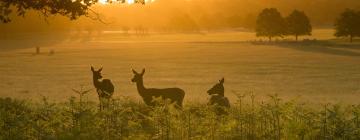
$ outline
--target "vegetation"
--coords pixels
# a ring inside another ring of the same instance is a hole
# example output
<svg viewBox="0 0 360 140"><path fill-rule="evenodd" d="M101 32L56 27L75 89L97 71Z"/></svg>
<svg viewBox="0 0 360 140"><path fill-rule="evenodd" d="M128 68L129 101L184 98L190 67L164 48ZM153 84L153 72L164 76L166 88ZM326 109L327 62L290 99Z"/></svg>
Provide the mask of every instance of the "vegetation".
<svg viewBox="0 0 360 140"><path fill-rule="evenodd" d="M0 139L111 139L226 139L330 139L360 139L360 105L345 106L334 104L335 105L326 104L320 109L314 109L303 104L300 104L295 101L283 101L276 95L269 96L270 100L257 103L254 95L247 96L239 95L236 103L230 109L226 109L229 115L215 115L213 107L200 104L188 104L181 110L174 109L173 106L162 102L162 106L155 107L151 108L133 101L125 97L111 100L109 108L99 112L96 103L87 101L83 99L87 92L78 91L80 98L71 97L67 102L61 103L51 103L45 97L41 103L34 103L29 101L19 100L8 98L0 98ZM249 96L250 102L246 102Z"/></svg>
<svg viewBox="0 0 360 140"><path fill-rule="evenodd" d="M10 15L15 12L19 16L24 16L30 10L34 10L39 12L46 17L53 15L59 15L67 17L73 20L77 19L82 16L87 16L87 17L99 19L97 15L94 11L89 8L100 0L0 0L0 22L7 23L11 21ZM135 0L134 3L140 3L145 4L145 0ZM116 0L116 2L125 3L125 0ZM91 16L90 13L96 14L95 16ZM113 2L113 0L108 0L109 2Z"/></svg>
<svg viewBox="0 0 360 140"><path fill-rule="evenodd" d="M335 36L340 37L348 37L350 38L350 42L352 42L354 37L356 37L360 36L360 11L350 10L352 9L346 9L335 22L335 27L336 31Z"/></svg>
<svg viewBox="0 0 360 140"><path fill-rule="evenodd" d="M312 29L312 27L309 19L305 13L297 10L294 10L288 17L284 18L281 15L275 8L271 8L269 9L265 9L259 14L256 25L256 35L259 36L263 36L268 37L270 41L274 37L282 37L285 35L294 35L297 42L298 36L305 35L311 35Z"/></svg>
<svg viewBox="0 0 360 140"><path fill-rule="evenodd" d="M283 35L294 35L297 42L298 36L305 35L311 35L312 30L312 26L309 19L305 13L301 11L295 10L288 16L285 18L283 18L278 10L274 8L266 8L259 14L257 19L256 26L256 36L260 36L268 37L270 41L274 37L283 37ZM350 10L352 9L346 9L335 22L335 31L336 29L335 37L349 37L351 42L353 42L353 37L360 37L360 11Z"/></svg>
<svg viewBox="0 0 360 140"><path fill-rule="evenodd" d="M298 40L298 36L305 35L311 35L312 29L312 27L309 19L305 13L301 11L295 10L287 17L286 16L287 30L287 35L294 35L296 39L296 41Z"/></svg>
<svg viewBox="0 0 360 140"><path fill-rule="evenodd" d="M270 42L273 37L275 37L280 36L281 38L284 34L285 30L285 21L278 10L274 8L266 8L260 13L256 22L256 36L261 36L268 37Z"/></svg>

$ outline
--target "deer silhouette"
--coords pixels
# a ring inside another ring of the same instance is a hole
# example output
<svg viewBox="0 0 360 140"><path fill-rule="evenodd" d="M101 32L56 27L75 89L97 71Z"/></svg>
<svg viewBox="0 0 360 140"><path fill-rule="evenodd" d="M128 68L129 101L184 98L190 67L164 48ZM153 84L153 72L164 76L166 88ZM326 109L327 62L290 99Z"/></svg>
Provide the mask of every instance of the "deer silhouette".
<svg viewBox="0 0 360 140"><path fill-rule="evenodd" d="M135 82L136 84L139 95L141 96L145 103L146 104L150 106L155 106L156 104L155 100L153 99L162 97L161 98L166 101L166 100L170 100L171 103L175 103L176 107L181 108L185 94L185 93L182 89L178 88L168 88L162 89L150 88L146 88L143 83L143 76L145 72L145 68L141 73L139 73L132 69L133 74L134 72L134 77L132 78L132 82Z"/></svg>
<svg viewBox="0 0 360 140"><path fill-rule="evenodd" d="M225 92L224 88L223 83L224 85L224 79L223 77L220 81L219 79L219 83L215 84L212 88L207 91L207 93L211 96L209 101L208 104L209 105L215 105L228 108L230 107L230 103L227 97L224 96L224 90Z"/></svg>
<svg viewBox="0 0 360 140"><path fill-rule="evenodd" d="M100 110L101 110L105 108L108 104L114 92L114 87L112 83L109 79L102 79L102 75L101 74L102 68L98 69L100 70L95 70L91 65L91 70L93 74L93 83L95 87L98 94L100 105L99 104Z"/></svg>

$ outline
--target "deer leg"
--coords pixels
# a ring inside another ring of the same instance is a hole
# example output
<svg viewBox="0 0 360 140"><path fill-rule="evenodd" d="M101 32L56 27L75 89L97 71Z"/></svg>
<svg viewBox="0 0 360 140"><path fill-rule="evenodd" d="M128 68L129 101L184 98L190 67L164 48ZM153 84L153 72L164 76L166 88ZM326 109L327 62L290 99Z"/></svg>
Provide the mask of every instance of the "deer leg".
<svg viewBox="0 0 360 140"><path fill-rule="evenodd" d="M100 99L99 97L100 105L100 110L104 110L108 105L109 101L108 102L109 99L102 97Z"/></svg>
<svg viewBox="0 0 360 140"><path fill-rule="evenodd" d="M104 101L106 101L106 106L104 107L108 109L109 107L109 99L108 98Z"/></svg>
<svg viewBox="0 0 360 140"><path fill-rule="evenodd" d="M102 111L102 100L100 96L99 99L99 110Z"/></svg>
<svg viewBox="0 0 360 140"><path fill-rule="evenodd" d="M104 104L102 100L101 101L101 110L105 109L104 108Z"/></svg>
<svg viewBox="0 0 360 140"><path fill-rule="evenodd" d="M110 98L107 98L106 101L107 102L106 107L109 108L110 106Z"/></svg>
<svg viewBox="0 0 360 140"><path fill-rule="evenodd" d="M106 105L107 108L110 108L111 103L111 99L110 101L111 98L107 98L106 101L107 102Z"/></svg>

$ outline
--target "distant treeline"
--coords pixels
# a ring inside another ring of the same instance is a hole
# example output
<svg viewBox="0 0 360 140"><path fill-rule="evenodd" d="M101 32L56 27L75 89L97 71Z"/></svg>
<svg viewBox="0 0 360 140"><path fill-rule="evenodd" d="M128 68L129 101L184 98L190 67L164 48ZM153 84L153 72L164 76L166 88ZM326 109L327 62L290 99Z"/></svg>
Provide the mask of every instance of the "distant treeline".
<svg viewBox="0 0 360 140"><path fill-rule="evenodd" d="M287 35L291 35L295 36L296 41L298 40L298 36L305 35L311 35L312 27L309 19L307 15L302 11L294 10L291 14L284 18L279 11L275 8L266 8L259 14L256 23L256 35L260 37L268 37L270 42L273 37L282 37ZM336 20L334 24L336 32L334 35L337 37L349 37L351 43L354 37L360 37L360 11L350 10L352 9L346 9Z"/></svg>

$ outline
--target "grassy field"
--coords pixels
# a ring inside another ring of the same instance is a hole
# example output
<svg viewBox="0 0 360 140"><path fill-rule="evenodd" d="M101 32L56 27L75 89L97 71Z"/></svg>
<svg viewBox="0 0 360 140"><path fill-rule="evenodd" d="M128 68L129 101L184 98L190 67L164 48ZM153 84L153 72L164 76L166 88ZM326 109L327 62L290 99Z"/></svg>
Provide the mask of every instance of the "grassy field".
<svg viewBox="0 0 360 140"><path fill-rule="evenodd" d="M0 139L65 139L87 140L110 139L155 139L159 140L178 139L212 140L271 139L301 140L306 139L326 140L333 139L356 140L360 138L360 107L359 103L360 65L360 50L359 43L350 44L343 40L332 39L332 30L316 30L313 37L306 37L307 41L291 42L288 37L282 41L268 42L255 38L252 32L221 32L189 34L152 34L144 36L126 35L112 31L89 34L64 33L54 34L41 33L31 34L19 34L15 36L2 36L0 58ZM147 87L179 87L184 89L186 93L184 106L180 111L168 105L153 107L145 106L137 92L134 84L129 81L132 77L131 67L137 70L146 68L144 82ZM104 66L103 78L110 78L116 87L114 97L106 109L99 111L98 106L97 95L92 84L91 64L96 67ZM231 108L227 109L204 104L208 99L207 90L223 77L225 77L225 94L231 101ZM88 94L78 94L73 91L91 90ZM41 54L34 54L37 46L41 48Z"/></svg>
<svg viewBox="0 0 360 140"><path fill-rule="evenodd" d="M204 103L207 99L207 90L213 86L220 78L225 77L225 94L233 103L236 99L235 93L242 94L254 93L259 102L268 94L276 94L285 99L298 99L302 101L319 103L330 102L356 103L360 101L359 94L360 90L360 48L358 44L352 45L342 41L332 40L333 30L315 30L312 37L305 37L310 39L327 40L308 43L257 43L249 42L256 40L254 33L238 32L220 32L196 34L151 34L146 36L122 35L115 32L105 32L101 34L70 34L66 37L40 33L36 36L29 34L23 34L14 39L6 36L1 40L0 65L0 96L38 100L43 95L54 101L64 101L75 94L71 90L83 86L87 89L93 89L90 66L104 67L103 76L112 80L115 86L115 97L128 96L136 100L140 99L135 86L130 80L133 75L129 69L133 68L139 70L146 67L144 82L147 87L180 87L186 91L185 102L199 101ZM97 100L96 90L92 90L88 100ZM35 46L41 47L42 54L34 56ZM55 54L49 56L49 50L54 50Z"/></svg>

